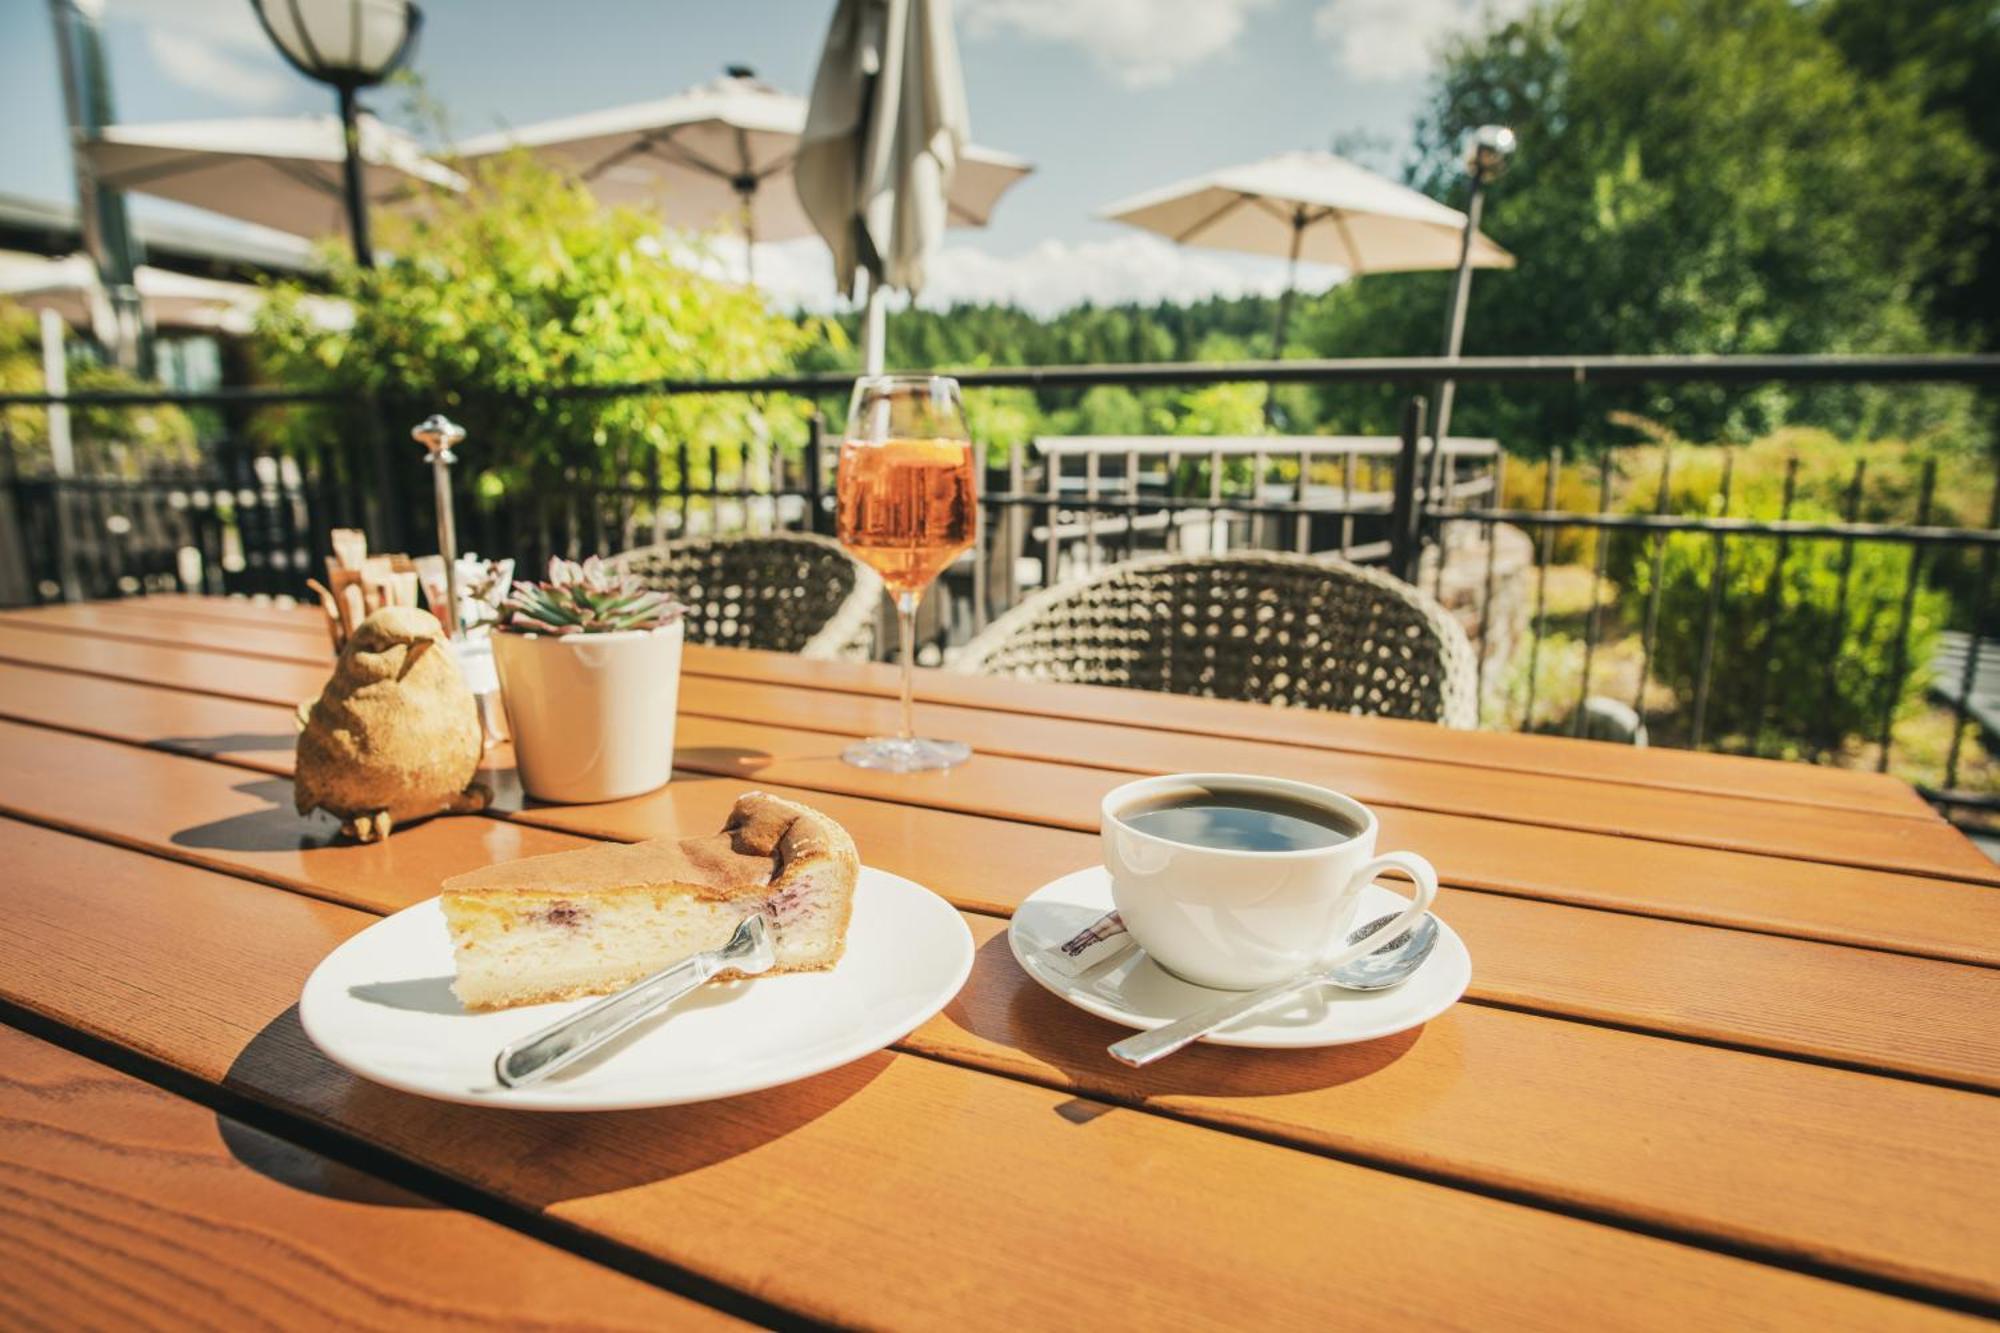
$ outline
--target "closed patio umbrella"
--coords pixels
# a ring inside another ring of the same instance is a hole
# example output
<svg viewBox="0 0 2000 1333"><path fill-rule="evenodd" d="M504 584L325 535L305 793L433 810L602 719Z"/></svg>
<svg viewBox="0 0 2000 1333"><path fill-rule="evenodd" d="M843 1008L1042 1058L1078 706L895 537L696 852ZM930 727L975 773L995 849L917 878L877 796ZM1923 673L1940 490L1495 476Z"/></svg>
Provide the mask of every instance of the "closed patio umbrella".
<svg viewBox="0 0 2000 1333"><path fill-rule="evenodd" d="M1466 214L1327 151L1289 152L1180 182L1110 205L1099 216L1145 228L1179 243L1289 259L1292 271L1280 302L1273 352L1281 355L1300 260L1343 267L1351 274L1457 268L1464 239ZM1474 235L1471 257L1473 267L1508 268L1514 257L1482 234Z"/></svg>
<svg viewBox="0 0 2000 1333"><path fill-rule="evenodd" d="M832 250L837 282L848 291L858 270L870 275L863 337L864 371L879 374L883 358L881 293L889 286L919 292L941 240L968 136L968 113L948 0L841 0L824 46L795 172L799 202Z"/></svg>
<svg viewBox="0 0 2000 1333"><path fill-rule="evenodd" d="M741 231L747 246L812 236L814 227L789 179L807 122L808 102L757 79L751 70L737 65L723 77L664 99L622 106L467 139L456 146L457 155L471 162L518 147L584 181L602 203L647 208L673 226L697 231L724 224ZM950 226L985 226L1003 192L1033 169L1023 160L993 150L966 147L946 205Z"/></svg>
<svg viewBox="0 0 2000 1333"><path fill-rule="evenodd" d="M346 140L339 120L329 117L254 118L110 126L83 146L100 182L108 187L163 197L300 236L315 237L342 233L347 227L343 177ZM426 156L414 138L365 114L359 120L364 187L371 205L393 205L429 186L462 191L464 178Z"/></svg>

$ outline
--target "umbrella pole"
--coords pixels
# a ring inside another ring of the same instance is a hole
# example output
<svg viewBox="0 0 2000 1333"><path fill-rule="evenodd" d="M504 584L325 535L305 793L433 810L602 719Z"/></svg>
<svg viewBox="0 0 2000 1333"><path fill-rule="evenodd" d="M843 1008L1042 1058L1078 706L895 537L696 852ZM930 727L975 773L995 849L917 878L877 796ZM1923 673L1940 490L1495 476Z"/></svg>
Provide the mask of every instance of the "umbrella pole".
<svg viewBox="0 0 2000 1333"><path fill-rule="evenodd" d="M1288 260L1287 281L1279 302L1273 336L1272 358L1282 359L1289 321L1297 284L1297 270L1306 220L1303 208L1294 212L1293 231Z"/></svg>
<svg viewBox="0 0 2000 1333"><path fill-rule="evenodd" d="M364 269L373 267L372 247L369 239L363 178L356 88L342 83L337 89L339 112L342 123L345 149L344 170L344 192L353 249L357 264Z"/></svg>
<svg viewBox="0 0 2000 1333"><path fill-rule="evenodd" d="M739 183L737 189L740 202L741 228L746 247L745 260L745 281L747 286L755 287L755 283L753 199L755 187L754 178L748 187Z"/></svg>
<svg viewBox="0 0 2000 1333"><path fill-rule="evenodd" d="M1286 284L1280 296L1275 322L1271 355L1273 360L1282 359L1291 311L1297 286L1297 268L1306 222L1305 209L1299 208L1294 215ZM1276 424L1276 405L1272 386L1267 385L1263 416L1266 426Z"/></svg>
<svg viewBox="0 0 2000 1333"><path fill-rule="evenodd" d="M1474 240L1478 232L1483 204L1485 180L1483 174L1475 172L1472 179L1459 260L1447 315L1444 354L1447 359L1458 359L1462 342L1471 277ZM1448 378L1439 384L1436 393L1437 408L1426 496L1436 493L1442 482L1445 440L1448 433L1455 389L1455 381Z"/></svg>
<svg viewBox="0 0 2000 1333"><path fill-rule="evenodd" d="M886 311L883 302L884 290L877 275L864 269L868 286L865 302L862 332L863 374L878 375L883 373L885 357Z"/></svg>

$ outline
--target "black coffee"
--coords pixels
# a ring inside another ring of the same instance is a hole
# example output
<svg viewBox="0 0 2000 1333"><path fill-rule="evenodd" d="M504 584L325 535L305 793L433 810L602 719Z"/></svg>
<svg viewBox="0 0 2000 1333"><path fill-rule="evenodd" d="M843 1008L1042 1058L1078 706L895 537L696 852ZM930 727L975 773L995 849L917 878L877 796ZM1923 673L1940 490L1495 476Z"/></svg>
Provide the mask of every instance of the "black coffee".
<svg viewBox="0 0 2000 1333"><path fill-rule="evenodd" d="M1121 812L1120 821L1133 829L1174 842L1202 848L1259 852L1286 852L1324 848L1346 842L1361 833L1363 826L1334 808L1266 791L1191 788L1143 800Z"/></svg>

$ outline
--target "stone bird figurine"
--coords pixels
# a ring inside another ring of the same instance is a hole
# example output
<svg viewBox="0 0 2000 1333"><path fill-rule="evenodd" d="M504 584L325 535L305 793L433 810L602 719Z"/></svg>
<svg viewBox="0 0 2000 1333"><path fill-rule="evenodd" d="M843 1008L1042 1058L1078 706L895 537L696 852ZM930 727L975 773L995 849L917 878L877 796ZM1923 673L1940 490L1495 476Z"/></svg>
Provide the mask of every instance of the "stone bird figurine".
<svg viewBox="0 0 2000 1333"><path fill-rule="evenodd" d="M390 605L367 617L350 636L319 699L299 709L302 726L296 749L295 802L300 814L323 808L341 820L343 835L369 843L387 836L398 825L439 813L471 813L485 808L492 796L473 780L484 748L474 697L449 651L440 622L425 610Z"/></svg>

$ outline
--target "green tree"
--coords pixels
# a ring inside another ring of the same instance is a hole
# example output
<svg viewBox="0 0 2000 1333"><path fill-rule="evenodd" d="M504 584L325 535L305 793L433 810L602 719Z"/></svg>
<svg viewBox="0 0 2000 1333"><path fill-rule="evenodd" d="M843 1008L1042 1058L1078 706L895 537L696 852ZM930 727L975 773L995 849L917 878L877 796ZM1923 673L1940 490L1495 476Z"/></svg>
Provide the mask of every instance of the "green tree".
<svg viewBox="0 0 2000 1333"><path fill-rule="evenodd" d="M1977 187L1958 196L1957 204L1945 218L1946 241L1921 277L1921 291L1933 310L1957 331L1988 349L2000 344L2000 218L2000 7L1987 0L1820 0L1816 7L1823 27L1849 64L1867 78L1906 90L1928 110L1955 119L1984 150L1984 169Z"/></svg>
<svg viewBox="0 0 2000 1333"><path fill-rule="evenodd" d="M1411 182L1435 197L1463 201L1459 146L1472 127L1492 121L1516 127L1522 148L1488 203L1486 230L1518 256L1517 269L1477 276L1465 343L1468 353L1748 353L1918 350L1939 345L1916 290L1951 259L1953 222L1983 181L1988 161L1956 116L1930 109L1912 88L1859 73L1822 29L1812 8L1779 0L1556 0L1452 48L1419 126ZM1616 393L1509 386L1463 388L1454 427L1536 453L1552 444L1599 443L1608 408L1634 409L1694 438L1744 438L1793 415L1893 432L1912 428L1862 393L1663 387ZM1449 274L1368 276L1337 290L1308 316L1308 342L1323 355L1435 353ZM1387 429L1393 423L1393 394L1331 390L1322 399L1343 428ZM1918 404L1919 394L1898 389L1895 403Z"/></svg>
<svg viewBox="0 0 2000 1333"><path fill-rule="evenodd" d="M367 271L331 248L326 255L326 284L355 308L351 328L327 330L307 318L298 288L279 288L260 319L256 342L263 372L282 384L366 392L414 409L447 411L468 428L467 458L480 472L482 493L530 495L567 476L609 482L638 478L656 453L672 479L681 446L688 445L697 477L753 439L796 440L804 404L754 400L743 395L558 397L552 388L688 378L746 378L783 372L812 335L808 328L768 309L753 290L704 277L660 239L657 223L632 210L600 208L586 189L516 154L477 170L467 195L429 198L418 209L382 219L380 249L394 257ZM294 447L313 448L332 428L322 413L292 412L277 427Z"/></svg>

